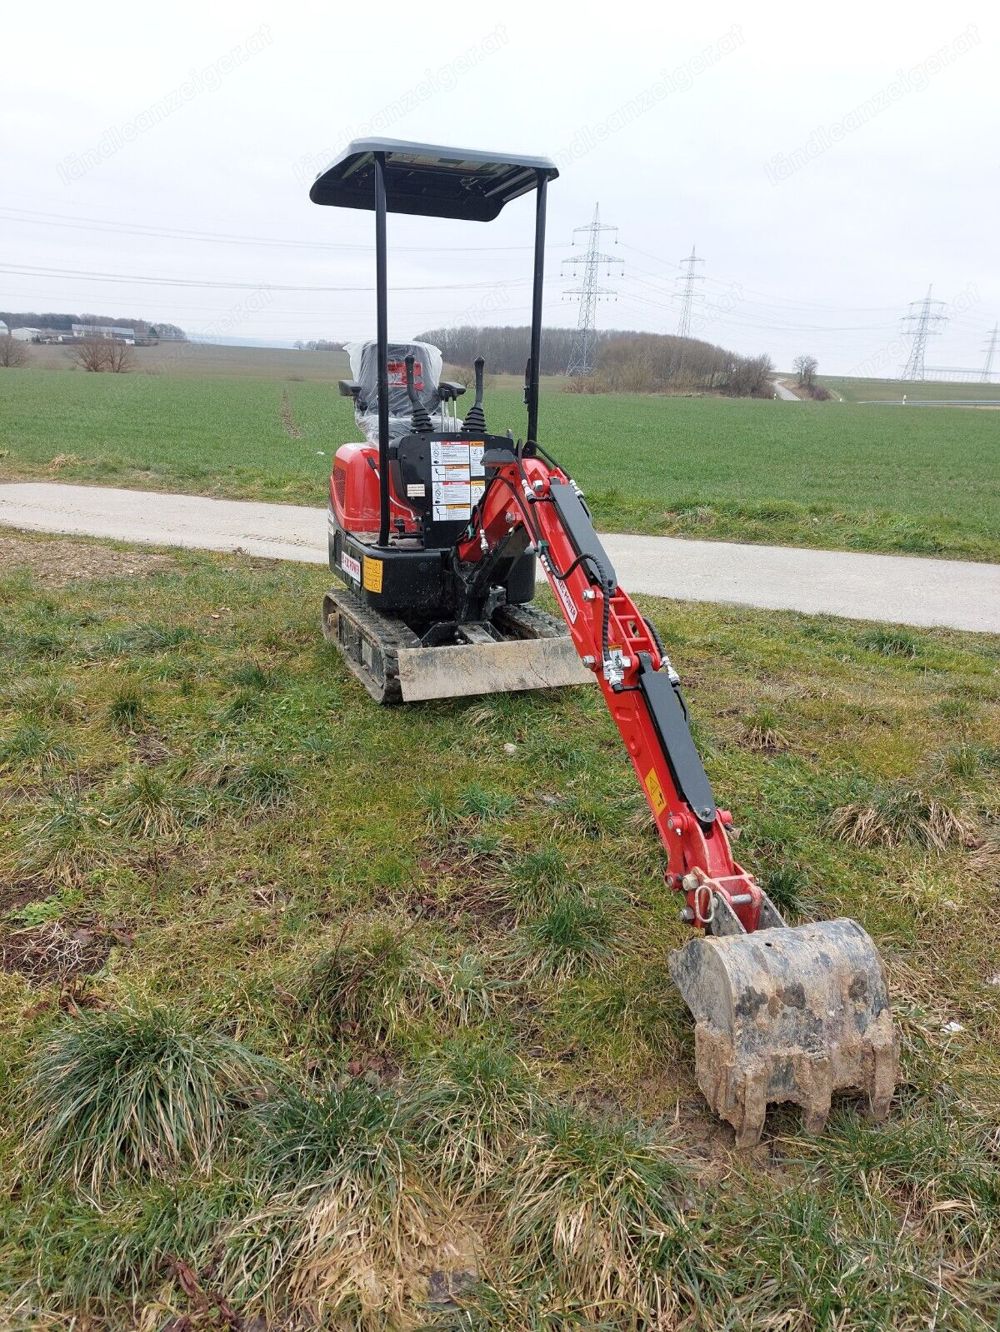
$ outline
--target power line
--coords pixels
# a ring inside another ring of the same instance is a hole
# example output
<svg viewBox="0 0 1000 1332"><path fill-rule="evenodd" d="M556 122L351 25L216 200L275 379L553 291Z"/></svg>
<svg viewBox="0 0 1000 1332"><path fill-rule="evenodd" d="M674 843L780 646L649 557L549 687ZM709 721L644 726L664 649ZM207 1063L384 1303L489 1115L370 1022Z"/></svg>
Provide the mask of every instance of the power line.
<svg viewBox="0 0 1000 1332"><path fill-rule="evenodd" d="M899 306L849 306L831 302L790 300L783 296L745 285L742 281L727 277L707 274L703 278L709 285L724 287L728 291L738 291L741 305L757 305L764 309L829 311L837 314L856 313L895 313ZM620 241L622 247L647 258L666 268L679 270L682 278L685 271L682 263L676 263L641 249L630 242ZM633 266L630 271L643 273L647 276L667 281L668 276L648 272L644 269L637 269ZM764 301L752 301L751 296L763 297Z"/></svg>
<svg viewBox="0 0 1000 1332"><path fill-rule="evenodd" d="M929 286L927 294L922 301L910 302L910 313L903 317L903 333L913 339L908 359L900 375L903 380L923 381L926 377L925 366L926 343L929 336L938 335L942 330L935 325L947 322L947 317L943 312L944 302L931 299L932 286Z"/></svg>
<svg viewBox="0 0 1000 1332"><path fill-rule="evenodd" d="M205 289L331 293L371 293L375 289L372 285L331 286L274 284L263 282L171 277L157 277L141 274L126 274L89 270L58 269L39 266L14 266L0 263L0 272L38 278L75 279L99 282L133 282L152 285L186 287ZM530 279L511 279L500 281L467 282L450 284L437 283L421 285L390 287L390 291L400 292L493 290L527 285Z"/></svg>
<svg viewBox="0 0 1000 1332"><path fill-rule="evenodd" d="M646 251L628 242L623 241L619 243L624 247L653 261L666 267L680 269L680 265L666 259L661 255Z"/></svg>
<svg viewBox="0 0 1000 1332"><path fill-rule="evenodd" d="M0 219L16 223L132 235L142 238L163 239L309 250L367 253L374 252L374 245L360 243L322 242L186 229L116 221L83 216L75 217L70 215L0 206ZM532 249L531 245L487 246L440 246L403 245L393 247L396 251L435 253L523 251ZM565 248L558 245L548 248Z"/></svg>
<svg viewBox="0 0 1000 1332"><path fill-rule="evenodd" d="M795 322L775 322L755 315L749 310L735 313L710 301L705 301L703 308L713 317L713 322L744 328L769 332L820 333L888 332L894 326L890 323L876 323L844 326ZM622 299L634 300L661 310L672 312L681 298L675 293L665 291L630 274L626 282L640 281L643 286L664 297L663 301L656 301L647 296L633 292L623 293ZM740 301L740 308L745 303Z"/></svg>
<svg viewBox="0 0 1000 1332"><path fill-rule="evenodd" d="M691 318L694 296L694 283L699 280L704 280L704 275L695 272L695 265L705 261L696 255L695 248L693 243L691 254L681 261L686 268L684 275L677 279L684 284L681 308L677 331L679 337L684 338L690 337Z"/></svg>
<svg viewBox="0 0 1000 1332"><path fill-rule="evenodd" d="M603 262L609 265L622 263L617 257L602 253L599 248L600 234L606 231L615 231L617 240L617 227L600 223L599 204L595 204L593 219L589 225L574 228L574 241L577 232L586 232L588 236L586 252L582 255L568 257L562 261L564 265L584 265L581 286L568 290L566 294L580 297L577 332L566 373L571 376L592 374L594 367L594 354L596 339L596 306L601 297L617 295L616 290L598 284L598 268Z"/></svg>

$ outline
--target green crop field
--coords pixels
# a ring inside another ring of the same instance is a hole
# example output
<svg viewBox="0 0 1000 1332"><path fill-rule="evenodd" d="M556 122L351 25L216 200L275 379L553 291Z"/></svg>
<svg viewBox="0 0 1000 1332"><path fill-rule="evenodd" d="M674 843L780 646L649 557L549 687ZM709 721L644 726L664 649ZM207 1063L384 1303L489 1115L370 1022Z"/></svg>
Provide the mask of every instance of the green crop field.
<svg viewBox="0 0 1000 1332"><path fill-rule="evenodd" d="M821 376L819 382L846 402L889 402L900 403L904 396L909 400L942 402L956 400L973 402L1000 402L1000 384L979 382L963 383L928 381L921 382Z"/></svg>
<svg viewBox="0 0 1000 1332"><path fill-rule="evenodd" d="M568 394L552 383L542 392L542 439L583 485L603 530L625 530L734 540L1000 559L1000 418L991 412L694 398ZM0 372L0 477L61 479L323 505L331 454L341 441L357 437L349 402L339 397L334 381L178 374L91 375L34 368ZM504 381L487 395L488 420L496 430L523 430L524 414L519 391Z"/></svg>
<svg viewBox="0 0 1000 1332"><path fill-rule="evenodd" d="M903 1043L903 1074L887 1123L872 1125L844 1103L819 1139L804 1134L795 1111L775 1110L759 1148L739 1154L693 1084L693 1028L667 975L666 954L685 937L662 883L662 854L618 736L595 688L379 710L316 633L322 569L0 532L0 1326L34 1332L309 1328L467 1332L714 1332L747 1328L808 1332L992 1332L1000 1298L1000 987L996 901L1000 885L1000 653L997 638L855 625L824 618L645 600L682 674L710 777L741 831L736 850L793 920L852 914L874 935L885 961ZM183 403L182 419L230 439L277 405L273 387L180 396L133 381L123 391L144 452L119 456L156 468L191 464L151 405ZM294 402L311 431L327 408L317 388ZM66 412L109 386L67 378ZM266 455L248 439L247 477ZM715 420L756 419L728 405Z"/></svg>
<svg viewBox="0 0 1000 1332"><path fill-rule="evenodd" d="M137 347L132 350L135 374L191 378L244 378L274 380L319 380L330 382L350 376L348 356L341 351L304 352L287 348L264 348L188 342L162 342L153 347ZM45 369L78 372L70 345L31 345L31 366Z"/></svg>

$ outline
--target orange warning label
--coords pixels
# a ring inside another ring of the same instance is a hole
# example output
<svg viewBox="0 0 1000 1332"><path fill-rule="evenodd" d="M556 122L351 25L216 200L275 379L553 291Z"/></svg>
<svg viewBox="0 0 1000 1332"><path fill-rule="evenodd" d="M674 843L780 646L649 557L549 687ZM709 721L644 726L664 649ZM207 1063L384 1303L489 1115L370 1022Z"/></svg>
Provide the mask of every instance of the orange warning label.
<svg viewBox="0 0 1000 1332"><path fill-rule="evenodd" d="M658 778L655 769L651 768L644 778L644 783L651 804L655 814L660 815L666 807L666 801Z"/></svg>

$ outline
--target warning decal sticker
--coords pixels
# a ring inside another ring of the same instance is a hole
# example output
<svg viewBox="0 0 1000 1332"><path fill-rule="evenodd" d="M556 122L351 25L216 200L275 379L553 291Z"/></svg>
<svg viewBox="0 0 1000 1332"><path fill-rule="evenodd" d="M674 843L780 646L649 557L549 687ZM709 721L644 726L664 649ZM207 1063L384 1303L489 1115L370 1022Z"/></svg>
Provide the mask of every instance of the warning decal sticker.
<svg viewBox="0 0 1000 1332"><path fill-rule="evenodd" d="M404 360L388 360L387 365L387 377L389 386L406 388L406 366ZM421 360L415 360L413 368L415 391L419 393L423 391L424 385L422 374L422 364Z"/></svg>
<svg viewBox="0 0 1000 1332"><path fill-rule="evenodd" d="M661 814L666 807L666 801L658 778L655 769L651 768L644 779L644 783L652 807L656 816Z"/></svg>
<svg viewBox="0 0 1000 1332"><path fill-rule="evenodd" d="M366 590L375 593L381 593L383 585L383 573L384 561L366 556L364 560L364 574L363 585Z"/></svg>
<svg viewBox="0 0 1000 1332"><path fill-rule="evenodd" d="M473 444L472 448L480 448L478 473L473 469L470 445L464 441L431 441L431 460L432 516L434 521L466 521L470 517L473 505L478 499L478 493L473 491L472 476L482 476L481 447Z"/></svg>

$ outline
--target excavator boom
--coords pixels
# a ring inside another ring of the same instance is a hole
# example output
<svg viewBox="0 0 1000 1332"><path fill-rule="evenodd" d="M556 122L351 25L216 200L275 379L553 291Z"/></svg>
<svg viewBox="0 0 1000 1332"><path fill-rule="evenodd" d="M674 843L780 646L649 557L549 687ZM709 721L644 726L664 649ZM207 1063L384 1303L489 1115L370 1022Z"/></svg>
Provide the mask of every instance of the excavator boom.
<svg viewBox="0 0 1000 1332"><path fill-rule="evenodd" d="M484 457L486 490L456 551L454 569L471 605L480 602L494 565L533 550L546 575L582 664L594 673L638 778L666 853L665 886L683 896L682 920L706 932L672 955L670 970L696 1020L696 1077L711 1106L735 1127L740 1145L758 1141L769 1102L790 1101L802 1106L807 1129L818 1131L825 1123L834 1091L862 1092L874 1117L886 1114L897 1076L898 1042L892 1022L884 972L873 942L857 922L843 919L789 928L758 882L733 857L729 835L733 815L718 806L690 730L679 679L656 632L618 582L577 485L540 447L488 436Z"/></svg>

